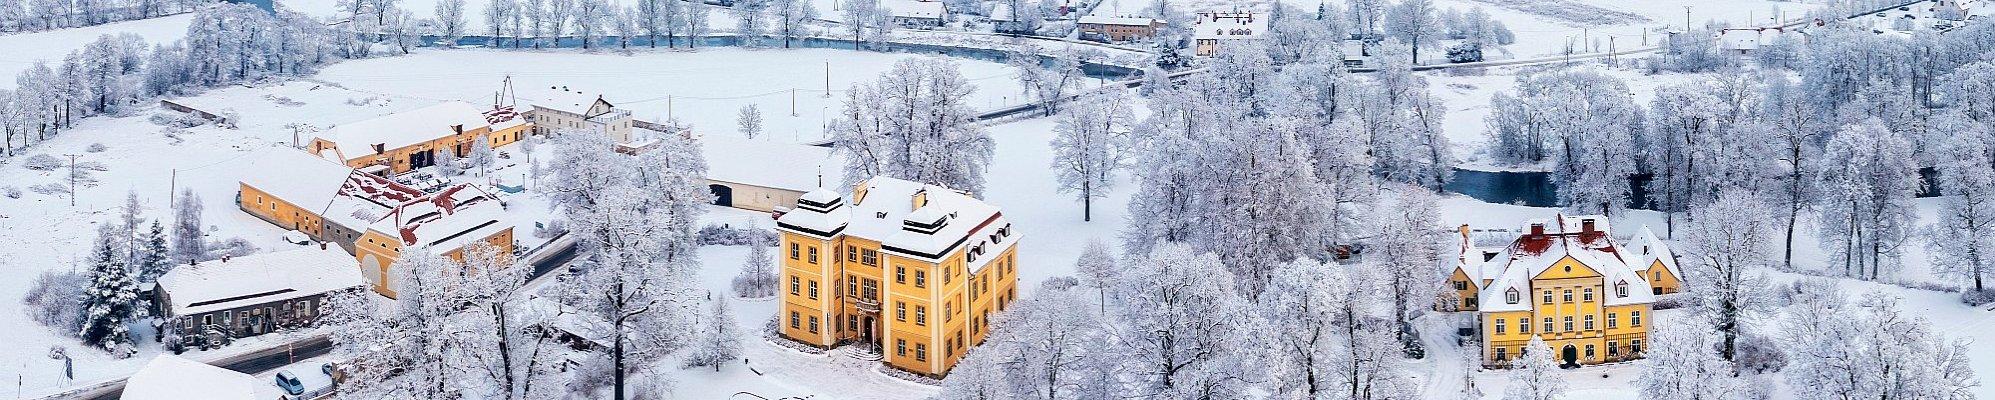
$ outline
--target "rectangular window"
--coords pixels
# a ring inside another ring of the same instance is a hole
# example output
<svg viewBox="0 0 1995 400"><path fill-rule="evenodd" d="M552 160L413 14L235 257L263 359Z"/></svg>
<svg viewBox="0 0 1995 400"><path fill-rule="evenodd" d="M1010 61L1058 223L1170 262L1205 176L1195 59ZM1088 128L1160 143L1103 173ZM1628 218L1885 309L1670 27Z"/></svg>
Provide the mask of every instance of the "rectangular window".
<svg viewBox="0 0 1995 400"><path fill-rule="evenodd" d="M1455 290L1467 290L1467 281L1458 280L1453 282Z"/></svg>
<svg viewBox="0 0 1995 400"><path fill-rule="evenodd" d="M1642 351L1642 345L1643 343L1641 339L1634 339L1630 341L1630 346L1629 346L1631 354L1640 354Z"/></svg>
<svg viewBox="0 0 1995 400"><path fill-rule="evenodd" d="M916 305L916 317L915 321L917 325L925 326L926 316L926 311L925 306Z"/></svg>
<svg viewBox="0 0 1995 400"><path fill-rule="evenodd" d="M1543 318L1543 323L1544 327L1543 332L1548 333L1556 331L1554 319L1550 317L1545 317L1547 318Z"/></svg>
<svg viewBox="0 0 1995 400"><path fill-rule="evenodd" d="M925 271L921 270L915 270L914 273L914 283L917 288L925 288L926 276Z"/></svg>
<svg viewBox="0 0 1995 400"><path fill-rule="evenodd" d="M810 316L808 319L808 328L809 332L814 333L818 333L819 329L819 320L817 316Z"/></svg>
<svg viewBox="0 0 1995 400"><path fill-rule="evenodd" d="M1551 304L1553 298L1552 291L1548 290L1543 291L1543 295L1542 304Z"/></svg>
<svg viewBox="0 0 1995 400"><path fill-rule="evenodd" d="M819 252L818 247L814 246L809 246L807 253L807 262L811 264L817 264L819 261Z"/></svg>
<svg viewBox="0 0 1995 400"><path fill-rule="evenodd" d="M1595 357L1596 353L1596 349L1594 345L1590 344L1585 346L1585 356L1587 359L1591 359Z"/></svg>
<svg viewBox="0 0 1995 400"><path fill-rule="evenodd" d="M1494 320L1494 333L1500 335L1506 333L1506 327L1505 320L1501 319Z"/></svg>
<svg viewBox="0 0 1995 400"><path fill-rule="evenodd" d="M1606 327L1610 329L1617 328L1618 326L1618 313L1608 313L1606 321Z"/></svg>
<svg viewBox="0 0 1995 400"><path fill-rule="evenodd" d="M1500 362L1507 361L1507 348L1497 347L1495 350L1495 359Z"/></svg>
<svg viewBox="0 0 1995 400"><path fill-rule="evenodd" d="M1563 316L1564 327L1564 331L1569 332L1574 330L1574 321L1572 316Z"/></svg>
<svg viewBox="0 0 1995 400"><path fill-rule="evenodd" d="M1631 316L1630 321L1632 326L1638 327L1641 326L1641 311L1631 311Z"/></svg>
<svg viewBox="0 0 1995 400"><path fill-rule="evenodd" d="M1590 302L1594 300L1594 290L1591 288L1584 288L1583 291L1583 301Z"/></svg>
<svg viewBox="0 0 1995 400"><path fill-rule="evenodd" d="M858 261L858 248L849 246L844 248L846 253L847 262L854 262Z"/></svg>
<svg viewBox="0 0 1995 400"><path fill-rule="evenodd" d="M792 276L790 280L790 293L793 295L800 295L800 280L797 276Z"/></svg>
<svg viewBox="0 0 1995 400"><path fill-rule="evenodd" d="M915 357L917 361L925 361L926 359L927 350L925 344L921 343L916 343L916 350Z"/></svg>
<svg viewBox="0 0 1995 400"><path fill-rule="evenodd" d="M1619 352L1618 343L1615 341L1609 341L1606 343L1607 349L1607 355L1611 357L1618 356Z"/></svg>
<svg viewBox="0 0 1995 400"><path fill-rule="evenodd" d="M903 339L896 339L896 356L906 356L907 350L906 341Z"/></svg>
<svg viewBox="0 0 1995 400"><path fill-rule="evenodd" d="M895 272L895 280L897 284L906 284L906 272L905 267L898 266L894 268Z"/></svg>
<svg viewBox="0 0 1995 400"><path fill-rule="evenodd" d="M813 280L808 282L808 298L815 300L818 296L819 290L817 281Z"/></svg>
<svg viewBox="0 0 1995 400"><path fill-rule="evenodd" d="M1528 323L1528 319L1523 318L1519 318L1517 322L1519 329L1519 333L1530 333L1530 324Z"/></svg>
<svg viewBox="0 0 1995 400"><path fill-rule="evenodd" d="M950 302L945 302L943 310L944 315L945 319L945 323L951 321L953 318L953 313L952 311L953 301L948 301Z"/></svg>
<svg viewBox="0 0 1995 400"><path fill-rule="evenodd" d="M869 266L877 266L878 262L878 251L871 249L862 249L860 252L860 263Z"/></svg>
<svg viewBox="0 0 1995 400"><path fill-rule="evenodd" d="M1585 330L1595 330L1595 319L1594 315L1585 315L1583 318L1583 325Z"/></svg>
<svg viewBox="0 0 1995 400"><path fill-rule="evenodd" d="M906 321L906 306L904 302L896 302L896 319L899 321Z"/></svg>
<svg viewBox="0 0 1995 400"><path fill-rule="evenodd" d="M800 259L800 245L796 243L791 243L789 247L789 259L796 260Z"/></svg>
<svg viewBox="0 0 1995 400"><path fill-rule="evenodd" d="M1573 301L1573 293L1571 289L1564 289L1562 295L1563 302L1569 303Z"/></svg>
<svg viewBox="0 0 1995 400"><path fill-rule="evenodd" d="M790 312L790 327L794 329L800 327L800 314L796 312Z"/></svg>

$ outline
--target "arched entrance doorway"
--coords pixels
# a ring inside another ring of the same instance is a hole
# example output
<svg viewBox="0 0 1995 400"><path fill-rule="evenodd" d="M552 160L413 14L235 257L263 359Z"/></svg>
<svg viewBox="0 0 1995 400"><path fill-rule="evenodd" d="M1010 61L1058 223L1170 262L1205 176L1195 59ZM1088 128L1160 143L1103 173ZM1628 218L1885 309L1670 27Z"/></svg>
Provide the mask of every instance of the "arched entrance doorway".
<svg viewBox="0 0 1995 400"><path fill-rule="evenodd" d="M728 207L732 207L732 188L728 186L717 184L710 184L709 189L714 197L714 205Z"/></svg>
<svg viewBox="0 0 1995 400"><path fill-rule="evenodd" d="M1577 366L1578 352L1575 346L1569 344L1563 347L1561 360L1564 360L1562 365L1571 366Z"/></svg>

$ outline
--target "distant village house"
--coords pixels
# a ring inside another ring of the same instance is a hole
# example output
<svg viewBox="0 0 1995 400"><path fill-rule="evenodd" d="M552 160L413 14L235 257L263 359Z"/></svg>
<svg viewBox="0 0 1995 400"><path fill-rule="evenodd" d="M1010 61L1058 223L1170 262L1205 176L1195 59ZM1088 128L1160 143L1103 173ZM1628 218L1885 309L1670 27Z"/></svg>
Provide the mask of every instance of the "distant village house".
<svg viewBox="0 0 1995 400"><path fill-rule="evenodd" d="M324 310L327 295L340 291L361 290L366 284L351 256L321 244L300 249L286 250L177 266L159 278L154 294L165 329L191 341L201 335L220 334L232 339L261 335L285 328L310 326Z"/></svg>

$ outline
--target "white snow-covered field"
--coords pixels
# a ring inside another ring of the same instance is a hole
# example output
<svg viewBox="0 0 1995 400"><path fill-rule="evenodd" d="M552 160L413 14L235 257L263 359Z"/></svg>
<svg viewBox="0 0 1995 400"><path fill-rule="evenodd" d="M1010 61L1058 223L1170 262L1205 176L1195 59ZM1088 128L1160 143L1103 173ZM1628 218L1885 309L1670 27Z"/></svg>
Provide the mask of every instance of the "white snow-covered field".
<svg viewBox="0 0 1995 400"><path fill-rule="evenodd" d="M406 56L344 62L324 69L314 78L358 91L415 99L468 101L488 105L506 77L511 76L522 107L566 87L574 91L604 95L611 103L633 111L638 120L660 122L671 116L691 124L703 135L739 135L737 117L741 108L753 104L761 110L768 139L807 142L824 137L824 126L840 113L848 87L857 82L871 82L901 59L934 56L899 53L880 53L822 49L770 49L704 48L697 51L646 50L627 55L611 52L480 50L425 51ZM968 102L976 108L989 110L1023 102L1014 68L997 63L951 57L975 89Z"/></svg>
<svg viewBox="0 0 1995 400"><path fill-rule="evenodd" d="M191 13L140 20L126 21L94 26L15 34L0 36L0 89L10 90L18 86L14 78L21 72L31 68L38 62L48 62L52 68L59 67L64 57L74 51L81 50L85 45L103 35L116 35L122 33L133 33L145 38L148 44L170 43L184 38L188 25L195 15Z"/></svg>

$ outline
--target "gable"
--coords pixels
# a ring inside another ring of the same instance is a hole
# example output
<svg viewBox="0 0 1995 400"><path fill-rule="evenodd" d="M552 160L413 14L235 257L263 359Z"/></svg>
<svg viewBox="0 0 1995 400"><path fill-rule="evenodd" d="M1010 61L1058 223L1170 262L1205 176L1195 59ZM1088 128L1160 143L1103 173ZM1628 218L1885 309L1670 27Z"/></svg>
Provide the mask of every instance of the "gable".
<svg viewBox="0 0 1995 400"><path fill-rule="evenodd" d="M1651 262L1647 270L1648 276L1655 276L1652 274L1660 273L1664 276L1674 279L1678 279L1670 269L1659 259L1658 259Z"/></svg>
<svg viewBox="0 0 1995 400"><path fill-rule="evenodd" d="M1565 256L1532 278L1534 280L1544 280L1578 278L1597 278L1602 276L1599 272L1570 256Z"/></svg>

